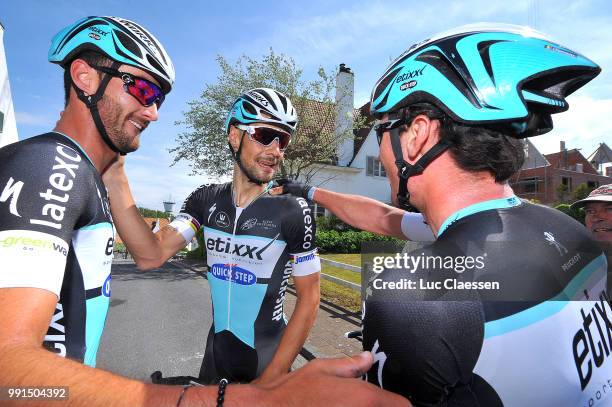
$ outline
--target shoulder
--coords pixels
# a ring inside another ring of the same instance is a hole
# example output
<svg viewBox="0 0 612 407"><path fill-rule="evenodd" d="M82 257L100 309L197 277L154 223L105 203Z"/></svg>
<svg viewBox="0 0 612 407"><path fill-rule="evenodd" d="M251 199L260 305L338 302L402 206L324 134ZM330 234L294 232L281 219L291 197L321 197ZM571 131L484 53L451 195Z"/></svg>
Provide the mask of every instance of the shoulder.
<svg viewBox="0 0 612 407"><path fill-rule="evenodd" d="M211 199L215 199L221 196L224 196L231 193L231 183L216 184L214 183L204 183L197 188L187 197L186 202L195 201L199 201Z"/></svg>

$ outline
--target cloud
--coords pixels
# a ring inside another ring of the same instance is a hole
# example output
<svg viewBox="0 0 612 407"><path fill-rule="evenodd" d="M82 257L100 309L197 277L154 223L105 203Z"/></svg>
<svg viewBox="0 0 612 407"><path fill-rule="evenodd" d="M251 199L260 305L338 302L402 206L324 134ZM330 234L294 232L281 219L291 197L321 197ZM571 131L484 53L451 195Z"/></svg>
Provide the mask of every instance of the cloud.
<svg viewBox="0 0 612 407"><path fill-rule="evenodd" d="M554 130L547 134L532 138L534 145L544 154L559 152L561 140L565 141L567 149L582 148L581 153L586 157L592 153L601 142L609 142L612 131L612 122L607 119L612 111L612 99L597 99L585 94L569 96L570 110L564 113L553 115Z"/></svg>
<svg viewBox="0 0 612 407"><path fill-rule="evenodd" d="M152 209L163 210L163 203L170 197L175 202L174 213L177 213L187 196L202 184L209 182L215 183L228 181L220 180L205 176L189 176L190 170L185 164L178 164L170 168L171 159L159 160L152 164L149 159L131 159L139 156L134 155L134 157L128 156L126 163L126 173L128 177L133 195L137 205Z"/></svg>
<svg viewBox="0 0 612 407"><path fill-rule="evenodd" d="M48 126L53 123L53 119L52 119L47 115L39 115L23 112L17 111L15 114L16 120L18 124L23 125L44 126Z"/></svg>

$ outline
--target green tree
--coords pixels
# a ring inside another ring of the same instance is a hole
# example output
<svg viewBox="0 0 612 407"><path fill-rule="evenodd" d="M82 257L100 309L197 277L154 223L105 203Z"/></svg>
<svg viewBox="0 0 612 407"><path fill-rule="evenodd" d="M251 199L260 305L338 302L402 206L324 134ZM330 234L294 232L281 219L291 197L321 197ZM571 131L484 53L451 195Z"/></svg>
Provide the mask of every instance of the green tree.
<svg viewBox="0 0 612 407"><path fill-rule="evenodd" d="M575 201L584 199L597 187L589 187L586 183L582 183L574 190L573 195L574 202Z"/></svg>
<svg viewBox="0 0 612 407"><path fill-rule="evenodd" d="M223 127L229 108L236 98L246 90L258 87L269 87L281 92L290 98L297 110L299 119L298 129L285 153L285 159L279 171L281 176L297 177L306 174L313 163L330 161L336 150L337 145L347 137L352 136L349 131L337 138L334 133L336 115L334 104L335 78L328 75L324 68L319 68L317 80L307 81L302 78L303 72L291 57L276 54L272 49L260 61L244 55L233 65L222 56L216 57L221 72L216 83L207 83L199 99L188 102L189 109L184 113L184 119L175 124L187 126L187 131L177 136L177 146L170 149L175 163L184 160L188 162L192 170L192 175L205 173L214 176L229 175L233 167L233 162L227 144L227 135ZM354 119L356 129L363 126L364 120L357 113Z"/></svg>
<svg viewBox="0 0 612 407"><path fill-rule="evenodd" d="M150 209L142 207L138 207L138 209L140 213L143 217L150 218L168 218L169 214L165 212L157 210Z"/></svg>
<svg viewBox="0 0 612 407"><path fill-rule="evenodd" d="M560 203L566 203L568 190L569 190L568 186L566 184L560 183L555 189L557 197Z"/></svg>
<svg viewBox="0 0 612 407"><path fill-rule="evenodd" d="M581 208L575 209L577 208L571 208L569 204L560 204L555 206L555 210L556 209L564 213L578 221L584 224L585 220L585 213L583 209Z"/></svg>

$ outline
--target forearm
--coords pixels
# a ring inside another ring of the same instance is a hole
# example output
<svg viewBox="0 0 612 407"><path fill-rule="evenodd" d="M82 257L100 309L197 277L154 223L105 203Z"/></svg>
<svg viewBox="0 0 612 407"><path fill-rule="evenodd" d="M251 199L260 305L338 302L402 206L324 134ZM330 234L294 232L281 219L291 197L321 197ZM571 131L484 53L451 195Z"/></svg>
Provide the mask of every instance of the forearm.
<svg viewBox="0 0 612 407"><path fill-rule="evenodd" d="M20 387L31 386L41 387L48 386L68 386L68 396L67 405L72 406L105 407L110 405L115 406L174 406L178 398L179 390L166 386L153 386L118 376L102 370L88 367L71 360L60 357L39 347L28 346L20 344L4 345L0 350L0 371L4 372L0 377L0 386Z"/></svg>
<svg viewBox="0 0 612 407"><path fill-rule="evenodd" d="M141 216L133 197L126 176L114 177L112 182L108 183L109 197L113 221L118 232L137 264L140 268L145 269L157 267L167 259L168 255L162 248L159 240Z"/></svg>
<svg viewBox="0 0 612 407"><path fill-rule="evenodd" d="M276 352L272 360L262 375L263 376L269 374L273 376L284 374L289 371L290 367L302 348L315 321L319 303L318 293L316 296L310 296L306 298L302 298L298 297L294 311L286 327Z"/></svg>
<svg viewBox="0 0 612 407"><path fill-rule="evenodd" d="M401 230L401 221L404 211L385 204L379 201L364 196L347 194L342 194L320 188L316 188L312 199L318 204L323 206L344 222L359 229L383 235L395 237L402 239L405 238Z"/></svg>

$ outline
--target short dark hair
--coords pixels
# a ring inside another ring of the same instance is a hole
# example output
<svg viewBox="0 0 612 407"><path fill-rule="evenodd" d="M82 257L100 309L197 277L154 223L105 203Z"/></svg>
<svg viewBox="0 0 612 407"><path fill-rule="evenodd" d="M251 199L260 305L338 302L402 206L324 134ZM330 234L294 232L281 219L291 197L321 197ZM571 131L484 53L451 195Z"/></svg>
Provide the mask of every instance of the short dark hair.
<svg viewBox="0 0 612 407"><path fill-rule="evenodd" d="M72 87L72 81L70 73L70 66L72 62L76 59L81 59L88 63L91 66L99 66L110 67L114 61L99 52L91 51L84 51L71 60L65 67L64 76L65 107L68 106L69 101L70 97L70 91ZM98 73L99 77L100 75L99 71Z"/></svg>
<svg viewBox="0 0 612 407"><path fill-rule="evenodd" d="M440 120L440 138L450 142L449 152L460 168L469 172L489 171L494 177L496 182L501 183L506 181L521 168L525 159L525 154L523 141L515 137L509 136L499 129L485 126L471 126L455 121L435 106L428 103L420 103L405 108L402 113L406 119L406 123L411 123L417 115L423 114L432 119Z"/></svg>

